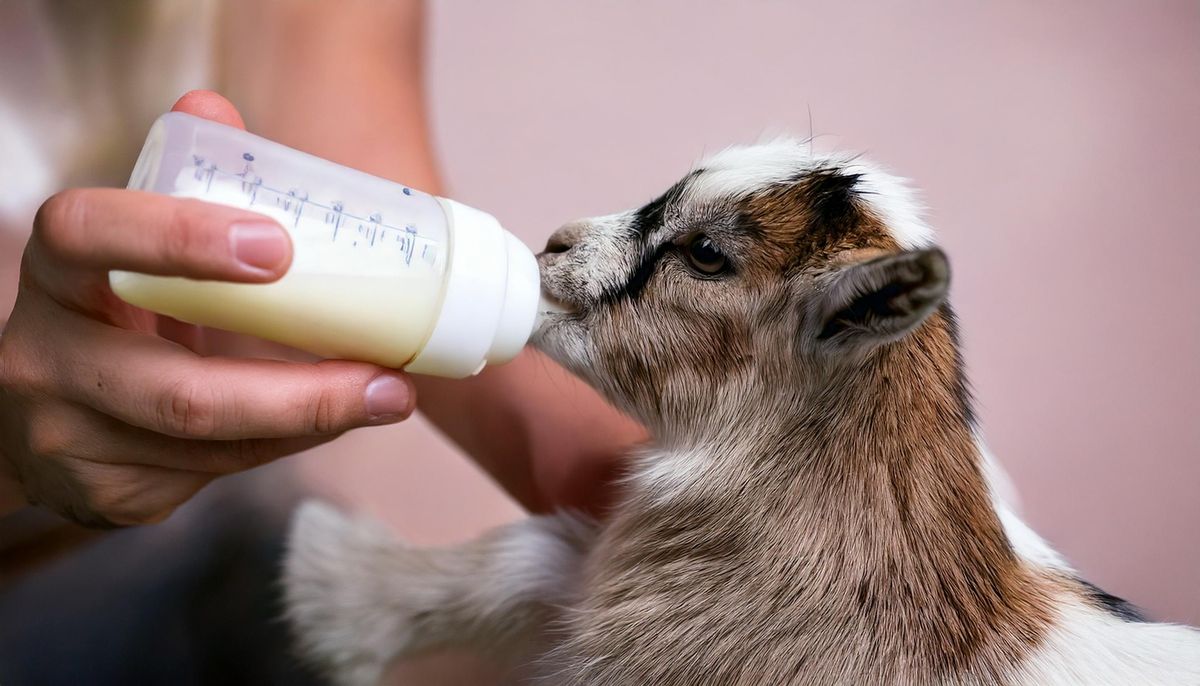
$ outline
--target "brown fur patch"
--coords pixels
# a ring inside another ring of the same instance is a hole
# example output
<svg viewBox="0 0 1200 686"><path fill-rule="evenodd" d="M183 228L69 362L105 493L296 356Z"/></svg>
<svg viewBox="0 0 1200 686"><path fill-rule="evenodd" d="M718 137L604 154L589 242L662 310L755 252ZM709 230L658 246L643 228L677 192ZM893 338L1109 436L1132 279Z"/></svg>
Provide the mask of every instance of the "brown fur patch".
<svg viewBox="0 0 1200 686"><path fill-rule="evenodd" d="M883 223L876 217L854 192L856 177L845 175L836 170L823 170L807 175L794 184L780 186L750 197L743 202L740 209L743 223L755 238L756 257L779 271L825 266L833 256L843 252L870 249L898 250L898 246Z"/></svg>

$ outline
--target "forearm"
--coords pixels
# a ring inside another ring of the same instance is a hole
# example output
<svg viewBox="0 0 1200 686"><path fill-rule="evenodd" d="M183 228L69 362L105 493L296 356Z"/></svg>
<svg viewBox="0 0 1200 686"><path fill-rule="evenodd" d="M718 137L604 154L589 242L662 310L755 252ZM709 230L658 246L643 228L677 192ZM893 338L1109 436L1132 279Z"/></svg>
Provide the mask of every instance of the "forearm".
<svg viewBox="0 0 1200 686"><path fill-rule="evenodd" d="M434 193L441 192L425 109L422 50L423 20L422 2L414 0L341 0L335 3L293 2L289 0L265 0L252 3L230 2L225 5L221 25L219 88L239 107L250 130L313 154Z"/></svg>
<svg viewBox="0 0 1200 686"><path fill-rule="evenodd" d="M510 364L488 369L477 377L456 381L425 377L416 379L420 409L527 508L538 512L566 506L594 512L603 507L613 491L601 486L615 475L623 454L647 435L642 427L607 404L596 392L534 350L527 350Z"/></svg>

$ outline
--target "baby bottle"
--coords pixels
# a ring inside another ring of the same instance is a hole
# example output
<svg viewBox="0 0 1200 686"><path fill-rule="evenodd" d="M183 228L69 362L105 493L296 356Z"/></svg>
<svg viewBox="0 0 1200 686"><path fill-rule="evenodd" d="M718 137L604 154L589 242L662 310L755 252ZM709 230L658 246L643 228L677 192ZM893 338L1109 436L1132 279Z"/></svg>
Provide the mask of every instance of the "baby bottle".
<svg viewBox="0 0 1200 686"><path fill-rule="evenodd" d="M361 360L418 373L460 378L477 373L485 366L509 361L523 348L534 326L540 293L538 268L532 253L491 216L462 204L347 168L234 128L175 111L162 116L154 123L132 174L128 187L244 208L276 219L291 235L294 256L289 271L276 282L265 284L230 283L112 271L109 280L115 293L129 303L184 321L259 336L327 357Z"/></svg>

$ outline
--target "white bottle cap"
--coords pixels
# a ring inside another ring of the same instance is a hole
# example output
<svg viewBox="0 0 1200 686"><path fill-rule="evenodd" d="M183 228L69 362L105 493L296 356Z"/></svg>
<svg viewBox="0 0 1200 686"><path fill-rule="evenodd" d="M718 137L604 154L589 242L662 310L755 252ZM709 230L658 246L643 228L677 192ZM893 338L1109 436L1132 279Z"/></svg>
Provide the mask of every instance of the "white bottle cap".
<svg viewBox="0 0 1200 686"><path fill-rule="evenodd" d="M443 377L462 378L478 373L487 365L508 362L520 352L533 330L540 294L540 279L536 261L527 247L501 227L495 217L448 199L438 198L447 216L450 248L438 317L426 343L405 369L414 373L436 374Z"/></svg>

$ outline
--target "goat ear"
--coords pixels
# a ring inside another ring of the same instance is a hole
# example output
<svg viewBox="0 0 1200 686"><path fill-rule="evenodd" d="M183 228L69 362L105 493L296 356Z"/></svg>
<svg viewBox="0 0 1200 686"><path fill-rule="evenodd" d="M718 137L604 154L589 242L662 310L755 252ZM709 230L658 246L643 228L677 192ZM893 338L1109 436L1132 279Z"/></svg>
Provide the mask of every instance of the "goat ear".
<svg viewBox="0 0 1200 686"><path fill-rule="evenodd" d="M948 292L950 271L946 256L940 249L932 248L891 254L840 268L830 276L825 289L816 300L815 323L815 336L819 345L841 349L855 347L868 348L897 340L916 328L944 301Z"/></svg>

